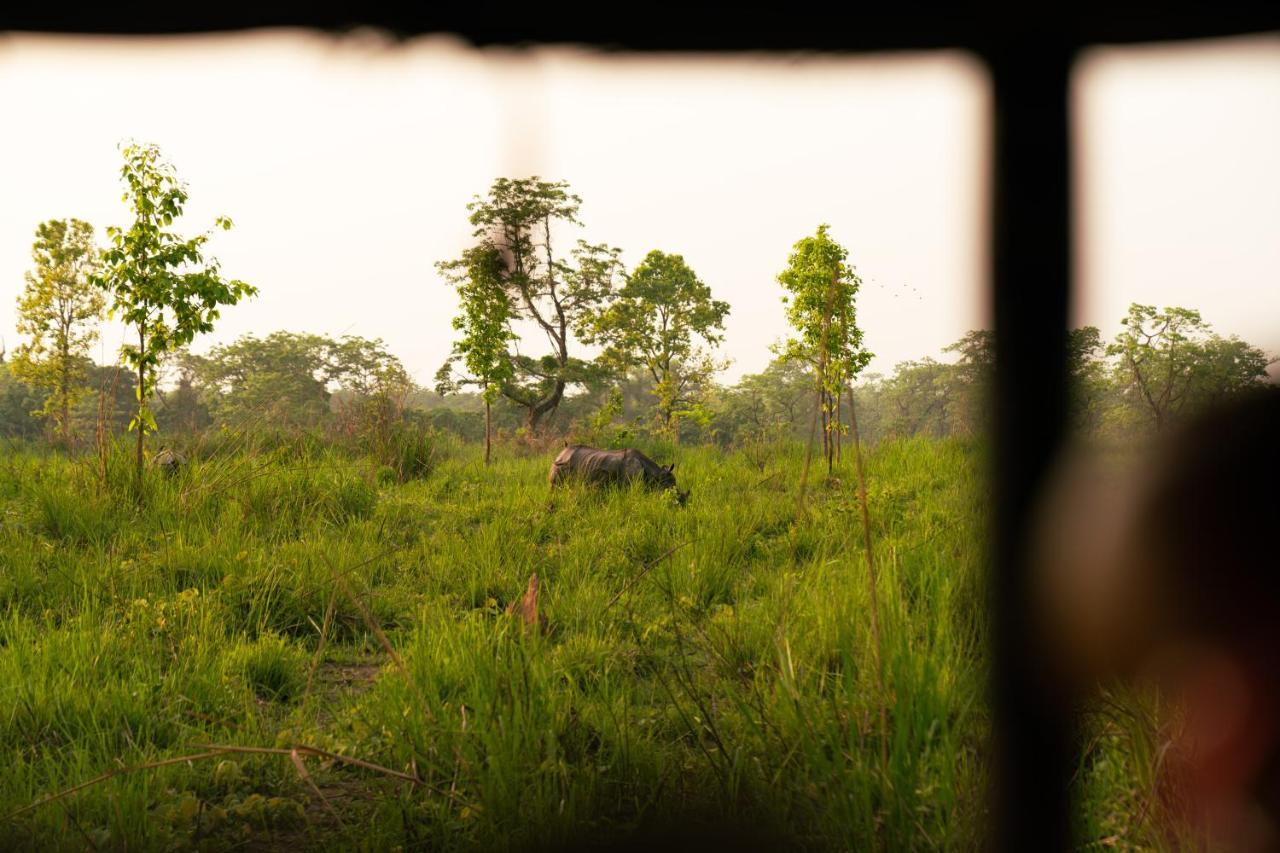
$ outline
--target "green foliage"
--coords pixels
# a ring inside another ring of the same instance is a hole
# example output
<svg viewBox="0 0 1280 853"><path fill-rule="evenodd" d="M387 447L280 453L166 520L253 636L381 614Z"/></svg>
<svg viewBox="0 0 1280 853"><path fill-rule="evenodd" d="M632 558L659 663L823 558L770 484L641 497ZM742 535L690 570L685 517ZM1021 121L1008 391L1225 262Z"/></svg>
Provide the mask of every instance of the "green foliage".
<svg viewBox="0 0 1280 853"><path fill-rule="evenodd" d="M1268 359L1262 351L1235 338L1224 339L1213 333L1198 311L1178 307L1158 308L1134 303L1121 323L1123 328L1106 353L1116 358L1115 381L1131 411L1160 430L1183 412L1265 381Z"/></svg>
<svg viewBox="0 0 1280 853"><path fill-rule="evenodd" d="M249 334L228 345L214 346L206 356L184 356L181 361L215 421L226 426L260 429L268 423L276 430L293 431L325 426L347 441L388 457L397 456L403 443L405 402L414 387L403 365L380 341L349 335L334 339L321 335L281 332L260 339Z"/></svg>
<svg viewBox="0 0 1280 853"><path fill-rule="evenodd" d="M91 280L99 265L92 225L77 219L47 221L38 226L32 250L34 270L26 274L26 287L18 299L18 332L30 338L14 352L11 369L15 379L45 394L43 405L32 414L51 417L63 443L71 442L71 408L85 394L89 347L95 339L106 302Z"/></svg>
<svg viewBox="0 0 1280 853"><path fill-rule="evenodd" d="M37 393L32 387L14 377L11 363L0 362L0 438L9 440L18 439L33 439L40 435L40 424L31 413L43 405Z"/></svg>
<svg viewBox="0 0 1280 853"><path fill-rule="evenodd" d="M723 390L718 396L713 428L720 443L770 444L787 439L804 439L811 409L807 404L812 398L815 381L811 368L804 362L785 358L774 358L762 373L745 375L735 386Z"/></svg>
<svg viewBox="0 0 1280 853"><path fill-rule="evenodd" d="M149 402L155 390L156 373L164 355L188 344L199 334L211 331L221 309L257 292L255 288L239 280L223 280L216 259L203 257L209 233L185 239L166 228L181 216L189 196L170 165L164 162L157 146L131 143L122 148L125 163L120 172L126 188L122 199L129 204L135 220L127 227L108 227L109 247L102 255L102 269L92 280L112 297L109 315L126 323L136 336L136 343L122 345L122 358L138 375L136 414L129 427L138 431L137 478L142 481L142 438L157 426ZM231 220L220 216L215 224L224 230L231 229Z"/></svg>
<svg viewBox="0 0 1280 853"><path fill-rule="evenodd" d="M434 469L438 461L438 441L434 430L423 425L403 420L393 428L385 444L378 447L380 458L393 474L396 482L403 483L409 480L426 478Z"/></svg>
<svg viewBox="0 0 1280 853"><path fill-rule="evenodd" d="M614 385L607 390L604 400L597 409L588 416L580 427L572 431L573 441L593 446L618 449L634 445L636 436L630 429L615 422L623 414L625 406L623 391Z"/></svg>
<svg viewBox="0 0 1280 853"><path fill-rule="evenodd" d="M856 322L855 298L862 282L847 261L848 251L829 237L829 225L819 225L814 236L802 238L794 246L786 269L776 278L786 292L783 298L788 319L797 335L784 343L781 353L784 357L802 359L818 367L820 372L816 378L824 389L835 394L865 367L873 355L862 348L863 335Z"/></svg>
<svg viewBox="0 0 1280 853"><path fill-rule="evenodd" d="M517 337L511 330L510 324L513 314L510 298L502 282L503 265L501 255L494 246L482 245L465 251L461 260L437 265L438 269L454 286L458 293L461 312L452 322L453 328L461 334L454 346L453 353L438 374L437 391L443 395L462 384L477 385L486 403L492 404L503 383L510 381L515 373L507 350ZM450 366L460 359L469 374L469 378L455 379L451 376Z"/></svg>
<svg viewBox="0 0 1280 853"><path fill-rule="evenodd" d="M797 335L782 344L777 351L785 358L804 360L813 366L822 417L824 448L829 474L832 470L843 427L839 417L844 390L873 357L862 346L863 334L856 321L855 300L861 281L847 261L847 250L829 237L829 226L821 224L814 236L803 238L794 245L787 267L776 278L786 292L783 297L788 320Z"/></svg>
<svg viewBox="0 0 1280 853"><path fill-rule="evenodd" d="M995 334L989 330L975 330L969 332L958 341L944 348L943 352L956 353L959 357L955 367L955 387L952 391L953 400L956 417L955 431L963 434L974 435L985 431L991 406L991 386L994 377L995 361Z"/></svg>
<svg viewBox="0 0 1280 853"><path fill-rule="evenodd" d="M1091 325L1069 330L1067 345L1067 372L1069 383L1071 426L1080 431L1095 431L1101 424L1109 389L1103 357L1105 351L1099 329Z"/></svg>
<svg viewBox="0 0 1280 853"><path fill-rule="evenodd" d="M329 412L329 351L334 342L322 336L279 331L262 338L247 334L230 344L214 346L205 356L188 356L186 360L209 399L212 414L217 421L229 424L245 424L261 420L287 429L318 425Z"/></svg>
<svg viewBox="0 0 1280 853"><path fill-rule="evenodd" d="M515 375L514 365L508 350L518 339L509 326L513 317L511 298L502 281L503 262L500 252L490 244L467 250L460 261L438 264L437 268L456 287L462 313L453 319L452 327L462 335L454 344L453 352L437 374L437 391L442 395L468 384L478 386L485 405L485 462L490 459L492 405L504 384L509 384ZM451 366L461 359L470 376L457 378L452 375Z"/></svg>
<svg viewBox="0 0 1280 853"><path fill-rule="evenodd" d="M687 265L682 256L654 250L626 277L624 285L608 299L605 310L581 316L578 332L585 342L603 344L602 363L619 374L637 366L646 370L654 382L652 392L657 401L657 416L662 427L671 430L680 411L698 411L694 406L706 392L712 376L723 367L705 347L714 347L723 340L723 322L729 311L728 303L713 299L710 290Z"/></svg>
<svg viewBox="0 0 1280 853"><path fill-rule="evenodd" d="M343 336L331 350L330 379L338 384L338 392L334 394L335 412L334 427L348 443L365 448L388 462L399 464L407 450L419 439L421 433L405 423L405 402L414 385L399 359L387 351L381 339L369 340L354 336ZM417 476L404 468L403 476Z"/></svg>
<svg viewBox="0 0 1280 853"><path fill-rule="evenodd" d="M569 192L567 182L546 182L534 176L526 179L496 179L486 197L476 197L468 207L478 244L456 260L441 263L438 267L452 283L475 279L485 320L485 332L467 348L477 348L478 365L494 366L502 360L495 357L500 316L532 322L544 334L552 350L542 357L519 354L510 346L505 359L512 375L499 382L502 394L526 411L526 427L533 432L546 414L556 411L568 387L596 381L600 373L591 363L571 355L572 333L583 317L595 310L611 291L619 263L617 249L579 239L570 253L570 263L555 253L553 235L556 227L581 224L577 217L581 199ZM494 288L505 293L507 308L503 308ZM442 387L449 387L448 373L441 375Z"/></svg>

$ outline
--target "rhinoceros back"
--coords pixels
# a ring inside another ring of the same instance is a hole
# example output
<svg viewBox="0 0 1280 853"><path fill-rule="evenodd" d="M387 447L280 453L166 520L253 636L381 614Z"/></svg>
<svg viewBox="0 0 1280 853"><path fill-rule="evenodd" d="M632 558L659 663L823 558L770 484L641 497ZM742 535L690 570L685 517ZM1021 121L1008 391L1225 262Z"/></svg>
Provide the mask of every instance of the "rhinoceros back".
<svg viewBox="0 0 1280 853"><path fill-rule="evenodd" d="M648 471L643 454L633 450L606 450L577 445L563 449L553 463L549 475L549 482L555 485L570 477L575 477L594 484L623 483L633 479L649 479L646 475Z"/></svg>

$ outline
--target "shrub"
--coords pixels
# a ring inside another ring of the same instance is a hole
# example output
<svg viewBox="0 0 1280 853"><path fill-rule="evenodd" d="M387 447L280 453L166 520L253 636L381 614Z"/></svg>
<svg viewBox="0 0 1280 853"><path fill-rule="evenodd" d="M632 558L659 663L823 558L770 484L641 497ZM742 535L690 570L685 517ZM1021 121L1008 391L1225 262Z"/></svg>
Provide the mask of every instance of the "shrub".
<svg viewBox="0 0 1280 853"><path fill-rule="evenodd" d="M427 427L402 421L390 432L378 454L382 463L391 468L399 482L426 478L436 466L436 443L434 433Z"/></svg>
<svg viewBox="0 0 1280 853"><path fill-rule="evenodd" d="M252 643L243 643L227 653L226 668L228 675L243 679L259 698L287 703L300 696L304 688L308 657L304 650L294 643L274 633L265 633Z"/></svg>

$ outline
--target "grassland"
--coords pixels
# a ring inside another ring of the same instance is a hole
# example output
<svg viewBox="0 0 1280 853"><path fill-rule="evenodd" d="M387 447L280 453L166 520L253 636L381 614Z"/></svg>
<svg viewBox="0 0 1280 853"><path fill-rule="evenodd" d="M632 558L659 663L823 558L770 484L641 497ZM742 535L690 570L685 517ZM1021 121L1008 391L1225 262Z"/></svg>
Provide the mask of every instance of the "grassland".
<svg viewBox="0 0 1280 853"><path fill-rule="evenodd" d="M642 490L547 492L548 455L501 450L487 469L473 447L438 447L429 471L405 482L377 463L303 438L200 448L178 478L151 477L141 506L133 499L125 450L107 461L11 448L0 465L0 849L552 849L675 825L737 823L761 840L815 849L970 849L977 843L984 813L984 536L986 521L980 454L962 441L907 440L881 443L866 460L882 626L883 691L876 666L856 491L848 464L831 479L813 474L803 506L798 499L804 449L792 446L754 452L659 447L693 495L687 506ZM1092 809L1083 837L1128 846L1135 830L1123 824L1141 783L1124 733L1099 725L1078 785ZM536 630L506 612L535 572L541 581ZM880 703L887 707L887 738L880 737Z"/></svg>

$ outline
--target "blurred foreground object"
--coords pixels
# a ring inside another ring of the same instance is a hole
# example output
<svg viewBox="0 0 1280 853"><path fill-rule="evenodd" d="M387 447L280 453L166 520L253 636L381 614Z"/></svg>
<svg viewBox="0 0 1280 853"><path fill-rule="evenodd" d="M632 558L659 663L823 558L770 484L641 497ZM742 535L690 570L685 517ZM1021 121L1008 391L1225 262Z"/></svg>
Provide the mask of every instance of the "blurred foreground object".
<svg viewBox="0 0 1280 853"><path fill-rule="evenodd" d="M1231 399L1158 438L1148 452L1131 461L1105 458L1099 453L1076 449L1063 462L1039 517L1036 559L1042 640L1052 652L1047 664L1076 699L1087 699L1096 687L1117 681L1156 686L1173 713L1171 760L1162 768L1184 797L1195 830L1231 850L1280 850L1280 559L1280 389L1270 388Z"/></svg>

